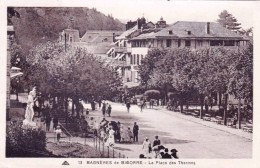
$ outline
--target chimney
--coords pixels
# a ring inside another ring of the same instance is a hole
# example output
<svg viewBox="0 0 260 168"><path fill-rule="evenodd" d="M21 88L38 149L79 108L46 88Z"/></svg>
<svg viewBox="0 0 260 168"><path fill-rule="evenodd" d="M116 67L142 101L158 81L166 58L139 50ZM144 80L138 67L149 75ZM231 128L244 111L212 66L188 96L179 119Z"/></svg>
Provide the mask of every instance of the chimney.
<svg viewBox="0 0 260 168"><path fill-rule="evenodd" d="M206 33L209 34L210 34L210 22L207 22L206 29Z"/></svg>

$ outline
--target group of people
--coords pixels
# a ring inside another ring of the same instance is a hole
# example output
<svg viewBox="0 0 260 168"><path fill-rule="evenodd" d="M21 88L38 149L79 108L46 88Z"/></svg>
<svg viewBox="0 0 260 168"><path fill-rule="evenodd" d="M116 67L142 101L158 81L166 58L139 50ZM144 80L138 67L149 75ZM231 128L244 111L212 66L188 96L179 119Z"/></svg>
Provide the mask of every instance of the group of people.
<svg viewBox="0 0 260 168"><path fill-rule="evenodd" d="M110 118L111 116L112 108L110 104L108 103L103 102L102 107L102 111L101 109L103 117L105 117L106 113Z"/></svg>
<svg viewBox="0 0 260 168"><path fill-rule="evenodd" d="M101 122L98 124L96 134L107 146L114 146L114 145L116 141L120 143L127 143L138 142L138 135L139 127L135 121L133 128L133 129L120 123L118 120L118 122L112 121L107 121L104 117Z"/></svg>
<svg viewBox="0 0 260 168"><path fill-rule="evenodd" d="M152 158L153 153L155 158L168 159L173 159L171 158L177 159L179 158L177 154L178 151L175 149L171 149L170 152L171 152L169 155L169 149L164 147L161 143L159 136L155 136L155 139L152 144L151 144L150 140L146 137L143 143L142 148L144 152L144 154L140 154L139 158ZM153 150L154 152L154 153L152 152Z"/></svg>

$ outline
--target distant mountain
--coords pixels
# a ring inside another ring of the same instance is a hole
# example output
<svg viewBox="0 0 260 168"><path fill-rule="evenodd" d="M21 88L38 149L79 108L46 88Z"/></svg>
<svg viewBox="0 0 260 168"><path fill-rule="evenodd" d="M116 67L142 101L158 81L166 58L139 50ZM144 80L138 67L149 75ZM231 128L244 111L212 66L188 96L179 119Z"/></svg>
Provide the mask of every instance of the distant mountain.
<svg viewBox="0 0 260 168"><path fill-rule="evenodd" d="M21 8L15 8L15 10L19 12L20 18L13 17L12 20L16 34L18 42L22 47L25 53L28 53L29 49L34 46L42 42L58 39L59 33L64 29L69 27L69 26L79 30L81 38L86 31L87 30L125 30L125 25L118 20L114 18L110 15L107 16L93 8L92 9L86 8L55 8L51 7L45 8L35 8L23 7Z"/></svg>

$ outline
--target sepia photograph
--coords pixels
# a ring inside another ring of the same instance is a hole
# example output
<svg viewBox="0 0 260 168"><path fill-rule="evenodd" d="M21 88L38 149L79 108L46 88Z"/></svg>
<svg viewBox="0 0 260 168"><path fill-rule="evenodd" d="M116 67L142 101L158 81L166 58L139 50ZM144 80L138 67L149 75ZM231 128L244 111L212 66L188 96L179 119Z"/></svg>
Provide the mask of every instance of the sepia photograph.
<svg viewBox="0 0 260 168"><path fill-rule="evenodd" d="M175 163L186 165L196 165L191 161L178 161L182 159L253 159L254 110L253 85L254 34L255 28L253 14L254 3L230 3L218 2L212 3L188 2L184 3L168 1L123 2L104 5L100 3L80 6L6 6L7 40L6 56L7 61L6 68L6 100L5 139L5 158L83 158L142 159L143 163L148 164L154 159L159 164L161 159L170 159ZM69 164L66 160L63 165ZM91 164L96 161L87 161Z"/></svg>

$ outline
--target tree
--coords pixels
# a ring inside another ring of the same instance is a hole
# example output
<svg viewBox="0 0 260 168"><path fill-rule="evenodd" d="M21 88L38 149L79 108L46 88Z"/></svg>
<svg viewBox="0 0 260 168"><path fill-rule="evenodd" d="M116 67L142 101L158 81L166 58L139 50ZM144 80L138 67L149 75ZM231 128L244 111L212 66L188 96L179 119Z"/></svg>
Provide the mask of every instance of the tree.
<svg viewBox="0 0 260 168"><path fill-rule="evenodd" d="M67 28L71 23L70 18L75 18L73 24L73 28L79 30L80 36L81 38L87 30L124 30L124 24L117 20L111 17L106 16L100 12L94 9L84 8L48 8L50 7L42 8L37 8L39 7L31 8L17 7L12 10L17 12L10 13L13 15L17 15L18 11L20 13L20 18L18 19L14 17L10 19L13 23L15 28L17 39L18 44L22 45L23 51L27 56L32 46L36 46L41 43L44 43L50 41L56 41L58 38L61 31Z"/></svg>
<svg viewBox="0 0 260 168"><path fill-rule="evenodd" d="M79 100L89 100L94 96L101 97L105 96L106 97L113 95L113 93L120 89L121 81L115 74L115 70L110 68L106 66L92 54L87 52L85 49L77 48L73 48L69 47L65 52L64 44L49 42L36 46L38 47L34 48L30 55L27 56L27 60L30 65L31 71L32 72L30 79L31 85L37 85L41 93L47 97L51 97L55 100L54 98L57 97L61 102L58 104L63 107L67 105L68 98L72 99L73 103L76 105L77 111L80 107ZM76 114L79 116L79 113Z"/></svg>
<svg viewBox="0 0 260 168"><path fill-rule="evenodd" d="M238 100L239 98L238 114L239 128L241 128L241 118L240 111L241 99L246 99L249 103L253 103L253 46L251 43L247 48L236 53L233 53L232 56L233 63L231 64L230 69L231 73L232 73L229 85L229 93L234 95Z"/></svg>
<svg viewBox="0 0 260 168"><path fill-rule="evenodd" d="M226 10L222 11L219 15L219 19L216 21L219 23L224 27L233 31L239 31L241 29L240 25L241 25L233 15L227 12L229 11Z"/></svg>
<svg viewBox="0 0 260 168"><path fill-rule="evenodd" d="M147 56L143 59L142 59L140 67L139 65L140 73L141 84L147 86L151 75L153 72L154 68L158 67L155 64L156 62L165 56L166 52L165 50L159 49L154 49L150 51L149 51Z"/></svg>

